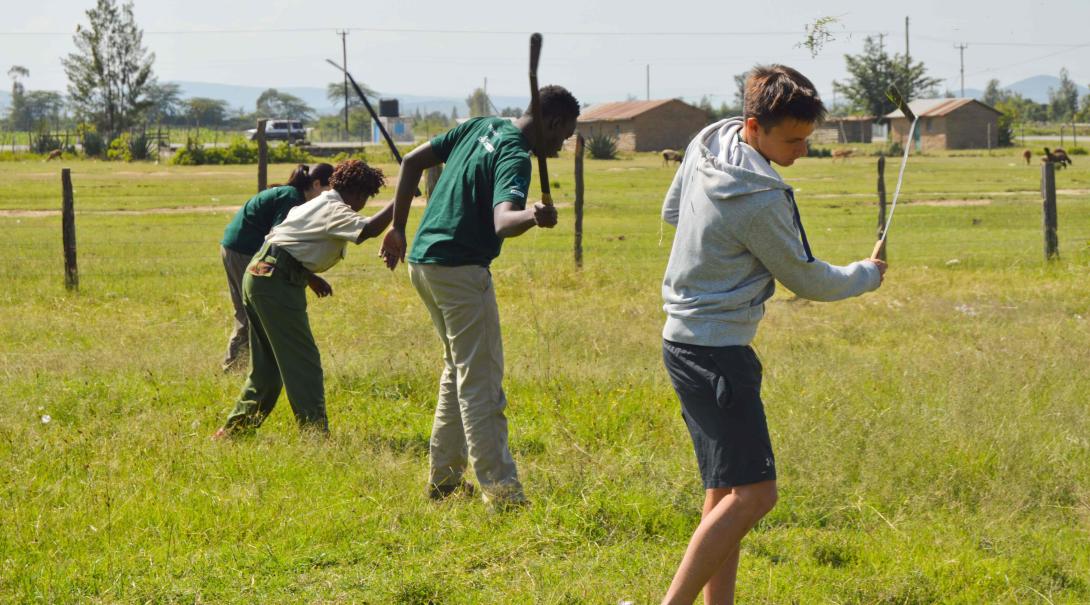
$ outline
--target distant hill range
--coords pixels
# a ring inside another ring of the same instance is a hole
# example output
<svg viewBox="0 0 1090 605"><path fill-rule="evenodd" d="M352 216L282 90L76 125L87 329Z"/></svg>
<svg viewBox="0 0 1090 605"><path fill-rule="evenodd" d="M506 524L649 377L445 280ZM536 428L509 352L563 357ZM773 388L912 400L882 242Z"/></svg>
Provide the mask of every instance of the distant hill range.
<svg viewBox="0 0 1090 605"><path fill-rule="evenodd" d="M177 81L172 82L180 86L184 97L203 97L225 100L232 110L243 108L247 111L253 111L257 98L269 87L245 86L197 82ZM418 108L423 113L438 111L448 115L456 108L460 117L468 116L469 110L464 97L424 96L380 92L380 98L398 98L401 115L412 115ZM343 105L330 103L326 96L326 89L315 87L271 87L278 90L299 97L320 114L335 114L343 110ZM525 108L529 102L528 97L492 96L492 101L499 110L509 107ZM467 90L466 97L473 91ZM354 96L354 92L350 90L350 95Z"/></svg>
<svg viewBox="0 0 1090 605"><path fill-rule="evenodd" d="M242 107L247 111L253 111L258 97L267 87L181 81L176 81L182 91L183 97L205 97L225 100L232 111ZM465 117L470 113L464 97L432 96L412 95L384 92L379 95L383 98L395 98L399 100L401 115L412 115L418 108L423 113L437 111L449 115L453 109L457 109L459 116ZM1059 77L1048 75L1037 75L1002 87L1003 90L1015 92L1036 102L1047 103L1049 88L1059 88ZM316 87L274 87L278 90L300 97L320 114L337 114L341 109L340 105L329 103L324 89ZM492 102L501 110L508 107L525 108L529 102L528 96L492 96ZM10 104L10 93L0 89L0 111L5 111ZM979 99L985 91L978 89L965 89L966 96ZM1090 94L1090 88L1077 84L1080 97ZM472 91L466 90L466 96Z"/></svg>

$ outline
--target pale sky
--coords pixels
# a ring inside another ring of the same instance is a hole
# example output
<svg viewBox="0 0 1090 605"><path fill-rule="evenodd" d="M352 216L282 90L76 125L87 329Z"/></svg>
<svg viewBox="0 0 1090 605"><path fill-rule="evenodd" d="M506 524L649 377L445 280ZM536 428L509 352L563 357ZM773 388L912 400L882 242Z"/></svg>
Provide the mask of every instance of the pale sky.
<svg viewBox="0 0 1090 605"><path fill-rule="evenodd" d="M265 87L322 86L338 78L324 58L341 59L341 43L334 30L348 29L348 64L357 79L382 92L463 97L487 78L489 92L496 95L527 95L528 33L541 30L545 37L539 80L568 86L582 101L595 102L645 96L645 66L651 64L651 98L709 96L715 104L733 98L733 76L758 63L780 62L798 68L815 82L828 102L832 98L831 81L845 78L843 54L860 52L865 35L884 33L887 49L904 52L906 16L910 17L910 52L956 93L960 90L957 43L965 43L965 86L982 89L993 76L1005 84L1038 74L1056 75L1065 66L1078 84L1090 84L1089 0L922 0L903 2L783 0L748 2L550 0L546 2L417 0L381 2L337 0L220 0L136 1L136 21L145 31L145 45L156 53L155 72L159 79L239 84ZM71 34L95 0L52 0L36 2L5 0L4 18L0 24L0 68L22 65L30 69L29 89L64 90L66 80L59 59L74 48ZM824 15L840 19L830 30L837 37L815 58L797 45L804 39L804 26Z"/></svg>

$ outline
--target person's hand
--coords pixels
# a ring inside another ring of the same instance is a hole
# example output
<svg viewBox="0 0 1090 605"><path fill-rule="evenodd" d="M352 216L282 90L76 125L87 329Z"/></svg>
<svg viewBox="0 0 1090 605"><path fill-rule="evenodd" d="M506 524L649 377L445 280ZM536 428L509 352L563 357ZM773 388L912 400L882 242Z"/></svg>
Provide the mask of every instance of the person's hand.
<svg viewBox="0 0 1090 605"><path fill-rule="evenodd" d="M398 262L403 262L405 257L406 247L407 247L404 232L395 228L389 230L384 238L379 254L388 268L392 270L397 266Z"/></svg>
<svg viewBox="0 0 1090 605"><path fill-rule="evenodd" d="M308 278L308 285L313 292L320 298L333 295L333 291L331 285L322 278L312 273Z"/></svg>
<svg viewBox="0 0 1090 605"><path fill-rule="evenodd" d="M558 216L555 206L543 204L539 202L534 204L534 221L537 226L545 228L552 228L557 224Z"/></svg>
<svg viewBox="0 0 1090 605"><path fill-rule="evenodd" d="M888 268L888 264L884 261L876 258L869 258L864 260L873 263L879 271L881 280L884 281L884 275Z"/></svg>

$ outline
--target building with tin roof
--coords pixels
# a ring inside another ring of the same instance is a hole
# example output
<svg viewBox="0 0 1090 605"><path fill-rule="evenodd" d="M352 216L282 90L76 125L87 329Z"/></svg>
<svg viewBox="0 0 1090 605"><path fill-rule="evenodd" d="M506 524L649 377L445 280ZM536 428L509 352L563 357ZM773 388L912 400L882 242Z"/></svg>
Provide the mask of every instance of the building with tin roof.
<svg viewBox="0 0 1090 605"><path fill-rule="evenodd" d="M683 150L691 139L709 122L708 114L703 110L677 99L633 101L602 103L583 110L578 120L577 131L588 139L597 135L616 137L618 149L626 151L660 151L664 149Z"/></svg>
<svg viewBox="0 0 1090 605"><path fill-rule="evenodd" d="M909 108L920 118L913 139L915 149L924 151L950 149L992 148L998 146L998 118L1002 113L988 105L971 98L955 98L951 99L923 99L909 102ZM890 122L889 140L905 144L910 124L901 111L897 110L883 116Z"/></svg>

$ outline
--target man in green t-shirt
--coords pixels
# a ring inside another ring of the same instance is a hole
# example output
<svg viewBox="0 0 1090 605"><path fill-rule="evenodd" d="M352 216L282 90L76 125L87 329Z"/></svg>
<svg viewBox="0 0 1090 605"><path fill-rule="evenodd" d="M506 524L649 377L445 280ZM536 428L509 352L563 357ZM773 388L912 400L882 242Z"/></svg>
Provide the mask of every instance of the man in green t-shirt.
<svg viewBox="0 0 1090 605"><path fill-rule="evenodd" d="M515 122L496 117L473 118L412 151L404 158L396 191L393 226L384 240L382 253L389 268L406 259L405 228L414 191L424 170L445 162L445 168L429 200L408 257L410 279L428 309L444 347L445 360L430 444L429 496L438 500L458 490L473 491L462 477L468 464L472 465L485 501L501 507L526 501L508 445L505 396L502 388L503 356L498 309L488 265L499 255L503 239L520 235L534 226L552 228L557 222L556 208L539 203L525 207L531 176L531 153L554 157L574 131L580 106L570 92L557 85L540 89L544 140L537 141L534 122L529 110Z"/></svg>

